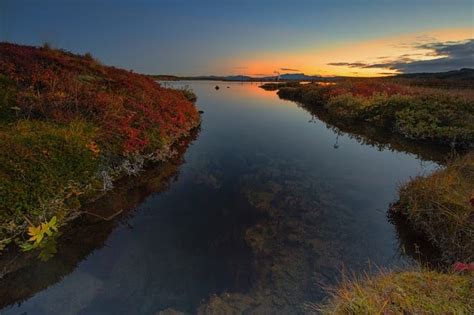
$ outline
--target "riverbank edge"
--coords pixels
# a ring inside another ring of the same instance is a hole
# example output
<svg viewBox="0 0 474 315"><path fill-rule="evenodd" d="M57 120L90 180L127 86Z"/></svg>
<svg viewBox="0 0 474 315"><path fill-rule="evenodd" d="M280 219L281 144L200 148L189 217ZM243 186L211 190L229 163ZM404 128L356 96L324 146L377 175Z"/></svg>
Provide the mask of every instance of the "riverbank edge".
<svg viewBox="0 0 474 315"><path fill-rule="evenodd" d="M58 254L51 258L53 260L60 256L69 258L73 256L69 241L80 247L79 253L83 253L83 257L76 262L74 266L90 254L91 250L84 252L84 248L90 247L93 242L95 233L104 238L101 244L103 245L110 232L106 232L105 227L115 226L133 215L137 205L152 193L159 193L167 189L179 172L179 168L184 162L184 155L187 149L198 137L200 130L199 124L189 131L189 135L184 135L176 140L171 147L172 154L168 158L160 160L150 160L142 166L140 171L134 174L124 174L114 180L114 187L108 191L97 192L94 197L84 201L76 216L61 227L60 235L55 240L55 245ZM11 246L0 257L0 280L5 280L17 273L24 276L25 270L36 264L46 264L51 261L38 261L38 251L21 251L19 247ZM127 195L130 189L135 189L146 183L147 179L153 189L145 188L148 193L142 197L132 192L132 197L124 199L117 204L116 199ZM13 304L16 298L10 303L3 304L0 308ZM115 206L110 206L111 199ZM26 271L27 275L32 271ZM90 232L92 228L95 232Z"/></svg>
<svg viewBox="0 0 474 315"><path fill-rule="evenodd" d="M440 95L433 95L428 91L423 91L418 95L407 86L401 84L381 83L354 83L350 82L327 85L313 84L303 84L296 82L283 82L279 83L266 83L259 87L267 91L277 91L277 95L282 99L292 101L303 105L307 108L320 111L331 117L331 124L337 127L342 124L361 124L375 126L379 129L389 133L396 134L408 140L424 144L435 144L467 151L474 147L474 129L471 125L467 130L463 127L437 125L436 120L442 117L446 119L452 115L453 108L444 108L436 112L437 108L424 108L426 104L435 103L454 105L449 102L461 102L462 106L457 109L463 121L469 121L469 117L473 117L472 108L469 112L466 108L470 108L469 100L461 98L457 95L448 93L442 89L431 89L438 91ZM344 84L339 90L339 84ZM421 123L426 120L427 124ZM404 124L397 121L402 120Z"/></svg>
<svg viewBox="0 0 474 315"><path fill-rule="evenodd" d="M471 314L474 310L474 285L472 281L474 271L461 271L452 270L442 272L421 268L398 271L381 271L376 275L366 275L358 277L344 278L336 288L329 289L330 297L327 303L318 305L309 303L303 307L306 314L330 314L334 315L343 314Z"/></svg>
<svg viewBox="0 0 474 315"><path fill-rule="evenodd" d="M104 178L103 174L93 174L90 178L90 183L99 180L104 184L100 188L93 185L88 185L76 194L86 196L80 198L80 206L73 205L63 209L67 214L61 221L57 228L62 229L72 224L79 218L84 215L89 215L99 219L109 221L121 214L121 211L110 213L103 213L100 208L91 210L87 205L93 203L97 200L107 196L110 191L113 191L115 183L127 177L140 176L140 172L145 172L148 167L157 167L174 158L177 153L174 148L180 142L199 130L201 125L201 118L192 125L190 129L185 131L174 139L170 139L169 145L163 147L155 154L134 154L127 157L120 157L120 163L115 161L114 165L104 165L112 171ZM14 242L8 242L0 252L0 255L7 254L30 254L37 255L42 253L42 246L33 251L25 251ZM27 234L31 225L25 226L20 235ZM56 200L66 205L67 198ZM0 272L1 277L7 275L4 272ZM56 242L56 235L54 235L54 242ZM59 238L62 234L58 233Z"/></svg>
<svg viewBox="0 0 474 315"><path fill-rule="evenodd" d="M458 173L459 165L469 165L468 175L474 168L474 153L468 151L472 144L463 150L465 154L447 163L445 167L428 176L421 176L413 179L401 186L399 192L399 201L393 204L388 211L388 217L398 215L404 218L411 228L417 228L422 235L426 237L435 248L439 249L444 261L451 264L458 259L465 259L460 266L466 266L465 270L457 270L453 271L445 268L441 271L426 269L415 271L405 270L384 272L361 279L344 280L335 288L329 289L332 297L324 304L310 306L308 313L343 314L354 312L370 313L387 311L388 304L397 311L420 312L419 305L410 305L410 301L426 301L430 302L450 297L454 299L453 304L448 305L452 311L460 313L474 309L474 304L462 305L466 301L472 301L472 292L469 299L461 300L452 295L452 290L457 290L473 292L474 284L470 280L473 274L471 260L473 256L461 251L474 247L474 234L468 219L474 215L474 196L466 193L466 189L474 194L474 182L467 183L469 175L461 177L464 194L460 197L465 210L464 221L466 225L461 236L454 239L448 234L453 228L453 224L444 224L447 229L439 228L444 225L431 226L433 214L438 217L435 221L439 222L450 218L431 211L431 215L426 215L426 209L433 209L434 200L428 199L415 212L410 215L412 196L425 196L436 192L427 190L425 186L430 182L433 188L439 187L435 178L442 177L441 181L448 187L453 188L452 177L443 174ZM330 114L324 103L320 102L316 105L306 101L302 98L304 86L293 84L279 83L275 84L265 84L260 87L268 91L276 91L280 98L301 104L307 108L317 107L321 111ZM367 124L366 121L349 119L345 121L340 116L335 119L331 119L331 124L337 127L341 124L352 123ZM410 288L411 296L405 295L391 296L392 290L401 290ZM421 289L426 283L428 276L436 289L429 292ZM445 243L454 243L461 245L453 251L446 247ZM430 143L424 139L410 139L422 143ZM447 139L440 144L445 145L451 143ZM457 216L451 216L452 221L457 221ZM380 129L398 134L392 130ZM451 287L446 287L447 282L451 283ZM412 280L422 278L422 282ZM423 184L414 187L419 181ZM398 281L396 285L394 279Z"/></svg>
<svg viewBox="0 0 474 315"><path fill-rule="evenodd" d="M81 55L44 45L40 47L19 45L2 42L0 46L2 57L0 69L0 141L5 149L0 155L0 207L2 211L0 223L0 255L18 251L39 253L39 258L47 259L56 253L52 245L61 234L60 229L84 213L82 207L106 194L112 189L116 181L128 175L137 175L148 165L165 161L174 157L173 146L201 126L201 117L195 104L197 96L188 89L170 89L161 87L157 82L144 75L102 64L89 53ZM104 219L113 218L117 213L102 214L88 213Z"/></svg>

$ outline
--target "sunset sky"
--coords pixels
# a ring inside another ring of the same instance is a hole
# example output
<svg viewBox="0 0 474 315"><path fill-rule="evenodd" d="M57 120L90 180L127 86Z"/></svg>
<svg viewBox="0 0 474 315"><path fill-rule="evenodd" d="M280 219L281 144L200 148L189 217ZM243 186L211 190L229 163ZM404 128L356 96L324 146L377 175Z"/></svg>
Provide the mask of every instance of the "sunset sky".
<svg viewBox="0 0 474 315"><path fill-rule="evenodd" d="M403 72L435 72L474 66L474 0L429 1L425 0L409 1L338 1L298 1L243 0L199 1L170 0L164 1L75 1L41 1L1 0L0 5L0 40L31 45L40 45L44 42L78 53L90 52L104 63L151 74L202 75L223 75L242 74L255 76L270 75L277 71L283 73L303 72L307 74L365 76L372 76Z"/></svg>

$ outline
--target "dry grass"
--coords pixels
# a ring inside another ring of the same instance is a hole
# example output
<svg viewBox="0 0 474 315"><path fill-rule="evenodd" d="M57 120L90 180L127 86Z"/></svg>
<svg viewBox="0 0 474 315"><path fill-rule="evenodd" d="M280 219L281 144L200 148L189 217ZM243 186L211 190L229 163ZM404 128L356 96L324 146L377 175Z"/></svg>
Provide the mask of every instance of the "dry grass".
<svg viewBox="0 0 474 315"><path fill-rule="evenodd" d="M474 193L474 151L448 164L446 168L439 170L426 177L418 177L412 180L401 188L399 194L399 201L390 209L391 215L401 214L406 217L413 227L427 235L434 245L440 249L446 262L452 262L457 261L470 262L474 260L474 207L471 203L472 194Z"/></svg>
<svg viewBox="0 0 474 315"><path fill-rule="evenodd" d="M450 274L445 274L432 271L420 270L422 271L390 272L383 272L379 275L374 277L366 276L360 279L345 280L334 293L328 304L312 307L312 311L327 314L471 314L474 310L474 290L472 281L472 275Z"/></svg>

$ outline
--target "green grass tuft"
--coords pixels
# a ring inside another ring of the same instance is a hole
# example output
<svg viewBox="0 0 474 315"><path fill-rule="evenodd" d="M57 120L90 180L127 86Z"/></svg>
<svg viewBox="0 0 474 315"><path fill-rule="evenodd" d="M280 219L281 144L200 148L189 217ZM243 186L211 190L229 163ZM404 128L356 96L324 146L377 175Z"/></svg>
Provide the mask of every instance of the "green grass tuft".
<svg viewBox="0 0 474 315"><path fill-rule="evenodd" d="M28 120L20 120L15 123L7 126L0 126L0 141L3 151L0 157L0 240L20 232L25 222L25 218L36 225L57 214L62 220L66 215L65 210L67 205L71 206L78 203L77 197L81 195L91 184L91 180L97 172L99 164L98 159L88 146L93 141L95 134L95 129L90 125L82 121L75 121L67 125L59 125L47 122Z"/></svg>

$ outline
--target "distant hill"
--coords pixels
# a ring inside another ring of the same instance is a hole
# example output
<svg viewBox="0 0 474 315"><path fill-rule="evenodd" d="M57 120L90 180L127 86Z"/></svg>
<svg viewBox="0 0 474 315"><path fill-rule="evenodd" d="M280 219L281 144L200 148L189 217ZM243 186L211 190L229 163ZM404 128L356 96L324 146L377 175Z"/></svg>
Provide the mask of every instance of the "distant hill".
<svg viewBox="0 0 474 315"><path fill-rule="evenodd" d="M395 77L407 78L414 79L436 79L447 80L445 79L452 80L474 80L474 69L468 68L463 68L463 69L444 72L434 73L420 73L400 74Z"/></svg>
<svg viewBox="0 0 474 315"><path fill-rule="evenodd" d="M157 80L201 80L224 81L254 82L258 82L291 81L326 81L329 79L318 76L314 76L306 75L303 73L297 73L295 74L281 74L277 81L277 76L273 76L255 77L243 75L217 76L213 75L203 76L182 76L182 77L171 75L149 75L153 78Z"/></svg>
<svg viewBox="0 0 474 315"><path fill-rule="evenodd" d="M297 81L307 81L320 80L321 78L320 76L306 75L303 73L295 73L293 74L284 74L280 75L280 80Z"/></svg>
<svg viewBox="0 0 474 315"><path fill-rule="evenodd" d="M277 76L271 76L255 77L243 75L218 76L214 75L196 76L188 76L160 75L152 75L150 76L157 80L167 80L171 81L176 80L201 80L224 81L253 82L265 82L288 81L305 81L328 82L332 82L350 79L365 79L360 77L346 77L342 76L322 77L318 75L307 75L303 73L286 73L280 75L277 80ZM420 73L400 74L388 77L381 77L379 78L396 79L410 79L416 81L427 81L426 84L439 84L443 81L456 82L462 81L462 84L471 84L471 81L474 81L474 69L464 68L463 69L437 73Z"/></svg>

